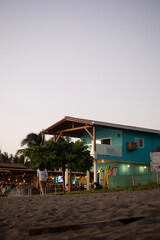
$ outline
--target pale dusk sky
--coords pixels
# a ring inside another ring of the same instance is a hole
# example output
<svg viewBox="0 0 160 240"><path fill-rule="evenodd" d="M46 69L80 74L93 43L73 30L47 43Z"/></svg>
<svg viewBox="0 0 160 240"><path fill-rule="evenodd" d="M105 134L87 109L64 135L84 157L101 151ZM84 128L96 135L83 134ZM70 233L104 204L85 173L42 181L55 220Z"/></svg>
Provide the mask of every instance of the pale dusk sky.
<svg viewBox="0 0 160 240"><path fill-rule="evenodd" d="M65 116L69 116L148 128L160 129L160 112L159 108L160 98L160 0L154 0L58 0L0 0L0 81L1 85L0 104L1 111L0 124L0 151L15 154L20 147L20 142L29 133L33 132L38 133L61 119Z"/></svg>

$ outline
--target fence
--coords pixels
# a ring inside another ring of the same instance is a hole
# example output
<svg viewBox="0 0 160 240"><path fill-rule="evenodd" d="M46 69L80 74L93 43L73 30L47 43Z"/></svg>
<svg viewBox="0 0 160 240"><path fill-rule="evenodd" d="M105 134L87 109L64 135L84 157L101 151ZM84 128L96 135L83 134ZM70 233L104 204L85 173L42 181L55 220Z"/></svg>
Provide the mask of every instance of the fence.
<svg viewBox="0 0 160 240"><path fill-rule="evenodd" d="M158 172L154 173L144 174L139 175L135 175L121 176L109 176L108 181L108 188L113 188L129 186L130 187L136 185L146 185L148 183L156 183L160 184L160 173Z"/></svg>

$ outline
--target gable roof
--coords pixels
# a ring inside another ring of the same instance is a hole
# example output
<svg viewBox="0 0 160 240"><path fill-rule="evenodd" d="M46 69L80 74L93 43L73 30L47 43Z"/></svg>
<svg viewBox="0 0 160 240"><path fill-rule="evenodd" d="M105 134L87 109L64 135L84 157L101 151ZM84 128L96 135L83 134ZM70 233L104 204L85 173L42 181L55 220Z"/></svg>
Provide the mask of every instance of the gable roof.
<svg viewBox="0 0 160 240"><path fill-rule="evenodd" d="M47 134L52 135L56 134L60 132L68 129L68 131L64 132L63 133L64 136L76 137L80 137L85 133L85 129L83 129L84 126L88 127L95 126L99 126L109 128L119 129L124 130L122 129L137 131L151 133L160 134L160 130L143 128L139 127L124 125L106 122L97 121L93 120L78 118L66 116L64 118L52 125L46 129L41 131L41 134ZM72 131L73 125L74 124L75 131Z"/></svg>

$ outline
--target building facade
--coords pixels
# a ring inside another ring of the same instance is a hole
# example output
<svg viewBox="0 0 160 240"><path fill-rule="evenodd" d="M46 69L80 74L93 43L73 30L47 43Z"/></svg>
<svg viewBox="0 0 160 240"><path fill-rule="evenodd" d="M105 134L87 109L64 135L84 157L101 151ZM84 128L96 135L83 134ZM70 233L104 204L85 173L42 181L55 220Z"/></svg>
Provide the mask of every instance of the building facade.
<svg viewBox="0 0 160 240"><path fill-rule="evenodd" d="M130 126L97 121L82 119L75 118L71 117L66 117L61 120L40 133L44 134L48 134L53 135L53 139L57 142L60 136L64 136L77 137L85 141L92 155L94 160L92 169L88 174L88 182L97 182L104 186L107 179L108 175L112 176L116 176L138 174L145 174L150 172L150 153L159 151L160 143L160 130L149 129Z"/></svg>

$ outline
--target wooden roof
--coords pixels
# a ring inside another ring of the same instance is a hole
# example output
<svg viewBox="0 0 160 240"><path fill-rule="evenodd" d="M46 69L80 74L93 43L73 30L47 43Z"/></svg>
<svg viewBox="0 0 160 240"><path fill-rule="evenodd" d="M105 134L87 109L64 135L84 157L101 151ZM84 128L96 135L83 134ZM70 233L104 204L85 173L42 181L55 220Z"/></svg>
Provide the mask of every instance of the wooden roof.
<svg viewBox="0 0 160 240"><path fill-rule="evenodd" d="M0 163L0 168L4 168L15 169L27 169L27 167L25 165L21 164L7 163Z"/></svg>
<svg viewBox="0 0 160 240"><path fill-rule="evenodd" d="M64 136L77 137L81 137L85 132L84 126L86 127L91 126L93 125L93 121L91 120L82 119L70 117L66 116L61 120L44 130L41 131L41 134L57 135L62 131L64 131L62 135ZM74 123L74 127L73 129L73 125ZM68 131L65 131L66 130Z"/></svg>
<svg viewBox="0 0 160 240"><path fill-rule="evenodd" d="M41 131L41 134L57 135L61 134L63 136L77 137L78 138L82 137L87 130L85 129L88 128L89 130L89 127L98 126L109 128L119 129L123 130L123 129L136 131L152 133L156 134L160 134L160 130L143 128L139 127L131 126L124 125L111 123L84 119L65 116L63 119L57 122L46 129Z"/></svg>

